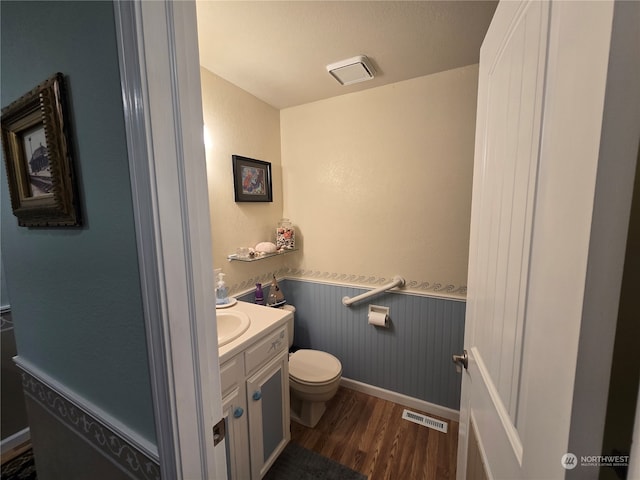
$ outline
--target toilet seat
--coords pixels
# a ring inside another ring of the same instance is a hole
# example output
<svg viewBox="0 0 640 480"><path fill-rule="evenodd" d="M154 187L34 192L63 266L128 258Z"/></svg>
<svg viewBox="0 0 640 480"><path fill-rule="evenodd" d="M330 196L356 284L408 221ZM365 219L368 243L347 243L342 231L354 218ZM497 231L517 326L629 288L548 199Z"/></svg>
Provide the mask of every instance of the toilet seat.
<svg viewBox="0 0 640 480"><path fill-rule="evenodd" d="M342 370L342 366L339 360L334 356L326 352L307 349L303 349L295 352L289 357L289 377L299 383L309 385L322 385L331 383L341 376Z"/></svg>

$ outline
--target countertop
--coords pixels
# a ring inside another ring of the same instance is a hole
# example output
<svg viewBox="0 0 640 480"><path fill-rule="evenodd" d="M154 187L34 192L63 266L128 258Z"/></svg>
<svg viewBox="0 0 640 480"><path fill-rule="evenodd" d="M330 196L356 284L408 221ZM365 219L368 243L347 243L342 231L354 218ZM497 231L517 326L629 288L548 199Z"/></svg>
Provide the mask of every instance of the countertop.
<svg viewBox="0 0 640 480"><path fill-rule="evenodd" d="M251 321L249 328L241 336L225 345L219 347L219 361L221 365L235 355L243 350L264 335L286 324L293 314L291 311L282 309L263 306L241 301L238 301L234 306L217 310L218 314L225 311L240 311L248 315Z"/></svg>

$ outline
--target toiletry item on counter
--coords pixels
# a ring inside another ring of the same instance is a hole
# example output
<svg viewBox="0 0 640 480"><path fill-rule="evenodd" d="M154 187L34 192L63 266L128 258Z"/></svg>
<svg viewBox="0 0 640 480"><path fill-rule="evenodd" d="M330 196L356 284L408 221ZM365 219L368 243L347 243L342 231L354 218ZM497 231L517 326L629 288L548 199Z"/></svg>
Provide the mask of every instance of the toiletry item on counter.
<svg viewBox="0 0 640 480"><path fill-rule="evenodd" d="M276 245L277 249L295 249L295 231L292 224L288 218L284 218L280 220L276 229Z"/></svg>
<svg viewBox="0 0 640 480"><path fill-rule="evenodd" d="M267 301L267 306L274 307L279 307L287 303L283 294L278 285L275 275L273 276Z"/></svg>
<svg viewBox="0 0 640 480"><path fill-rule="evenodd" d="M215 291L216 295L216 305L222 305L229 304L230 300L228 296L228 289L224 280L225 275L220 269L216 269L215 271L218 277L218 281L217 282Z"/></svg>
<svg viewBox="0 0 640 480"><path fill-rule="evenodd" d="M255 298L255 303L259 305L264 305L264 296L262 287L261 283L256 283Z"/></svg>

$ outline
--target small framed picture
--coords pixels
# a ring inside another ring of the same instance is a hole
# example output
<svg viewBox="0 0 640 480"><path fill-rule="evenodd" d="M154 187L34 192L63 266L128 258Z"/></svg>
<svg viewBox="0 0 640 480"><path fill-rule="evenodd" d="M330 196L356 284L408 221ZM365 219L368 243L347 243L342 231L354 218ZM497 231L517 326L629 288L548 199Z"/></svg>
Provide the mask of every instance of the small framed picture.
<svg viewBox="0 0 640 480"><path fill-rule="evenodd" d="M237 155L232 155L234 183L235 202L272 202L272 194L271 163L253 159Z"/></svg>
<svg viewBox="0 0 640 480"><path fill-rule="evenodd" d="M64 78L61 73L57 73L2 110L1 124L5 163L13 212L20 226L35 227L79 226L81 222L69 141L69 128L65 102Z"/></svg>

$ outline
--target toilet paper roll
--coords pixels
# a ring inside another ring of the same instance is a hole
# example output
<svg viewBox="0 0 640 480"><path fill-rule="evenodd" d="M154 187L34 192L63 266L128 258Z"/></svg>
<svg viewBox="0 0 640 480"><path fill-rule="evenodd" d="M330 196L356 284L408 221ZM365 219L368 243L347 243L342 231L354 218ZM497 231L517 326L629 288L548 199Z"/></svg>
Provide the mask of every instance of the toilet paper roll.
<svg viewBox="0 0 640 480"><path fill-rule="evenodd" d="M388 328L388 317L385 313L372 311L373 312L369 312L368 319L368 323L371 325Z"/></svg>

